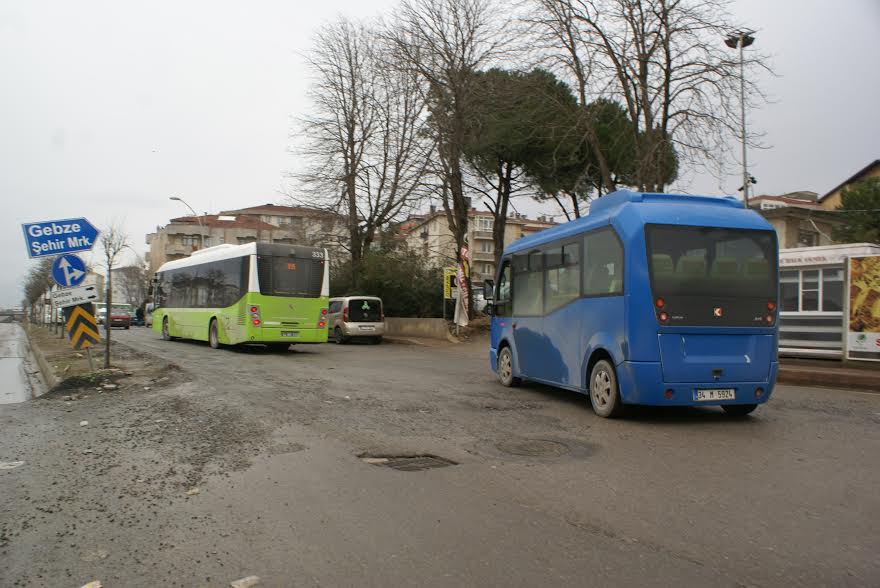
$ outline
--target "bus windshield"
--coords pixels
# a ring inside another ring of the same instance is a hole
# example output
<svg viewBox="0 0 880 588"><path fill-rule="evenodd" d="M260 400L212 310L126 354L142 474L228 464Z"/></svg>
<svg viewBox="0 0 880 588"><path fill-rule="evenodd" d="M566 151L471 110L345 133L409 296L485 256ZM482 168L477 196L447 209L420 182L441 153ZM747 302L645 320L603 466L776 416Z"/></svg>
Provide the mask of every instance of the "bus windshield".
<svg viewBox="0 0 880 588"><path fill-rule="evenodd" d="M324 272L324 260L303 258L291 256L261 255L257 259L259 275L260 291L263 295L278 296L290 296L312 298L318 298L321 294Z"/></svg>
<svg viewBox="0 0 880 588"><path fill-rule="evenodd" d="M753 325L755 321L754 311L771 301L775 304L777 294L777 263L775 235L772 231L662 225L648 225L645 230L653 296L664 298L666 302L678 302L670 307L671 324L705 324L739 326ZM727 317L714 315L703 307L721 308L721 301L732 311ZM707 322L707 318L722 319Z"/></svg>

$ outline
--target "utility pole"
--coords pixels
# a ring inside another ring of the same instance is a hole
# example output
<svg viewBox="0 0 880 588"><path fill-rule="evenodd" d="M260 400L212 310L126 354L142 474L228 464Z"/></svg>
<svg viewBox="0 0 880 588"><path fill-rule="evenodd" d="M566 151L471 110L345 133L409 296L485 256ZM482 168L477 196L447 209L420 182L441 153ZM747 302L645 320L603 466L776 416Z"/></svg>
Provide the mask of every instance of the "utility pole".
<svg viewBox="0 0 880 588"><path fill-rule="evenodd" d="M754 37L755 31L749 30L740 30L728 36L725 40L725 44L731 48L739 48L740 66L741 119L742 161L742 187L744 204L747 209L749 206L749 191L751 180L748 170L747 155L747 138L745 88L744 73L744 48L754 43Z"/></svg>

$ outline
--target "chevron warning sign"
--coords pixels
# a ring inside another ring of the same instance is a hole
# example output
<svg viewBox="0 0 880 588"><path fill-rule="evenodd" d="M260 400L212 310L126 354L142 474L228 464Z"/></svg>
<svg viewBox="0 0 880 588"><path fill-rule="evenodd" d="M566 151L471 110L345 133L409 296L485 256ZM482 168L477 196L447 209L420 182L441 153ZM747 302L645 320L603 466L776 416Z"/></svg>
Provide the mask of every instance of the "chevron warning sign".
<svg viewBox="0 0 880 588"><path fill-rule="evenodd" d="M78 350L88 348L100 341L100 337L94 313L94 304L82 304L65 308L64 310L66 326L72 347Z"/></svg>

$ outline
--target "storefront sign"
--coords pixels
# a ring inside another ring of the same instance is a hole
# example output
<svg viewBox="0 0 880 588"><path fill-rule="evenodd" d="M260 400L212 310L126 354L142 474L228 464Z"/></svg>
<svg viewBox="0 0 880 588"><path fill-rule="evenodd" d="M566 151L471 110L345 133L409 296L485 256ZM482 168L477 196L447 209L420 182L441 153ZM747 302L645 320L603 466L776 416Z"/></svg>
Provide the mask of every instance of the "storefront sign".
<svg viewBox="0 0 880 588"><path fill-rule="evenodd" d="M870 256L850 257L847 269L849 290L847 337L847 359L858 360L880 361L880 254Z"/></svg>

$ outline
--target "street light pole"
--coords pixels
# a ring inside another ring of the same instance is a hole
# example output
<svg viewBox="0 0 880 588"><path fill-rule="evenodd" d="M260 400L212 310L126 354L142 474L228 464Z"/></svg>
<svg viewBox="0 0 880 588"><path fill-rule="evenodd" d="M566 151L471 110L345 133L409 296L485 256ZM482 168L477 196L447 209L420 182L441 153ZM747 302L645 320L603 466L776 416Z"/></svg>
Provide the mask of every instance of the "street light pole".
<svg viewBox="0 0 880 588"><path fill-rule="evenodd" d="M200 227L200 249L204 249L204 227L200 217L190 205L185 201L181 197L173 196L168 199L175 201L178 201L182 203L192 212L193 216L195 216Z"/></svg>
<svg viewBox="0 0 880 588"><path fill-rule="evenodd" d="M755 31L747 30L741 30L732 34L725 39L725 44L731 48L739 48L740 66L741 113L742 147L742 187L744 204L747 209L749 206L749 188L751 183L751 179L748 172L747 153L747 136L744 75L744 48L750 45L754 42L754 35Z"/></svg>

